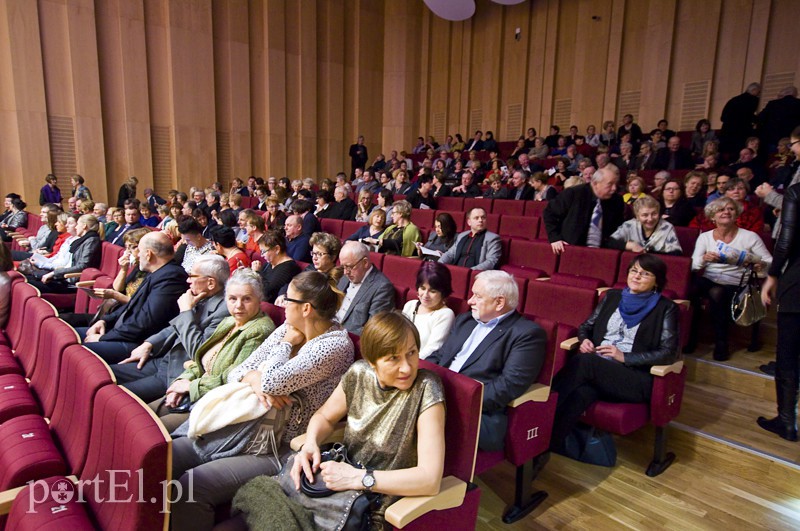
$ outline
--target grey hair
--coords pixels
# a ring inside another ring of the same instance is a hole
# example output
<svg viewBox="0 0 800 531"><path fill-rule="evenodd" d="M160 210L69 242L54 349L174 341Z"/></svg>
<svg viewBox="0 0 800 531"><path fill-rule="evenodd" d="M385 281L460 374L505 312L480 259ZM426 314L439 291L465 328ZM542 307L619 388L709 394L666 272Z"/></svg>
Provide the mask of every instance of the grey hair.
<svg viewBox="0 0 800 531"><path fill-rule="evenodd" d="M658 178L660 176L664 176L665 179L668 180L672 177L671 176L670 172L665 170L661 170L654 175L654 179Z"/></svg>
<svg viewBox="0 0 800 531"><path fill-rule="evenodd" d="M732 199L727 197L720 197L705 206L704 213L707 219L712 220L715 214L724 208L728 204L733 205L736 211L736 216L741 215L743 208L739 203Z"/></svg>
<svg viewBox="0 0 800 531"><path fill-rule="evenodd" d="M757 90L761 90L761 84L760 84L756 82L749 84L746 89L746 92L751 92Z"/></svg>
<svg viewBox="0 0 800 531"><path fill-rule="evenodd" d="M264 294L263 289L263 284L260 275L251 269L247 268L240 268L235 271L226 284L226 294L232 286L249 286L254 296L259 302L263 301Z"/></svg>
<svg viewBox="0 0 800 531"><path fill-rule="evenodd" d="M619 171L615 165L610 164L603 168L598 169L592 176L591 183L598 183L604 178L606 173L611 173L618 177L619 175Z"/></svg>
<svg viewBox="0 0 800 531"><path fill-rule="evenodd" d="M519 300L519 288L513 276L504 271L498 270L485 270L477 275L475 280L482 279L489 295L493 297L501 297L505 298L507 307L514 309L517 307Z"/></svg>
<svg viewBox="0 0 800 531"><path fill-rule="evenodd" d="M219 255L203 255L194 262L194 266L197 266L199 274L213 278L221 285L224 286L230 277L230 267L226 259Z"/></svg>
<svg viewBox="0 0 800 531"><path fill-rule="evenodd" d="M108 205L105 203L95 203L95 207L99 209L104 213L106 213L108 210Z"/></svg>
<svg viewBox="0 0 800 531"><path fill-rule="evenodd" d="M369 249L366 245L361 242L355 241L348 241L344 243L340 252L340 255L345 252L351 254L358 260L362 259L369 255Z"/></svg>

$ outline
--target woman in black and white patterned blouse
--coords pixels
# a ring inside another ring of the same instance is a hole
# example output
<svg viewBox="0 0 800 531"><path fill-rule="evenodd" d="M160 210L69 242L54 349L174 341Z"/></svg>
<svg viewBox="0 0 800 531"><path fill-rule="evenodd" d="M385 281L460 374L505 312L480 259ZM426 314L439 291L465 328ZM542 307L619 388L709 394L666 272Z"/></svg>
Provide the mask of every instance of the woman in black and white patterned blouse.
<svg viewBox="0 0 800 531"><path fill-rule="evenodd" d="M248 382L265 405L278 408L292 407L279 451L283 461L289 450L288 445L292 438L305 432L311 416L323 405L353 362L355 350L346 330L333 320L343 296L322 272L310 271L297 275L289 285L285 299L286 322L279 327L238 367L229 373L228 382ZM203 463L194 451L191 439L179 438L173 442L173 477L178 478L185 487L193 486L194 504L182 500L172 505L172 529L198 531L213 528L216 506L230 501L238 488L251 478L261 475L275 475L280 469L270 456L240 455ZM293 404L290 394L298 399Z"/></svg>

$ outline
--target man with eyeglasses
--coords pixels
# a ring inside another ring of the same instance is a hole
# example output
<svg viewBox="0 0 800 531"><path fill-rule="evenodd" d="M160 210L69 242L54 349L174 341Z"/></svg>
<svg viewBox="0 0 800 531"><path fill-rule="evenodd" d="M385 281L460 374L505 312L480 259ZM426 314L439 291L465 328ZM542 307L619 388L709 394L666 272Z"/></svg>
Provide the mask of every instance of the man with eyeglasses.
<svg viewBox="0 0 800 531"><path fill-rule="evenodd" d="M370 263L368 247L361 242L347 241L340 251L339 257L344 273L338 284L338 288L345 293L345 297L339 310L336 315L337 320L351 333L359 335L369 318L382 311L389 311L395 308L395 296L394 287L387 277Z"/></svg>
<svg viewBox="0 0 800 531"><path fill-rule="evenodd" d="M168 326L147 338L143 343L134 349L127 358L111 366L119 385L124 386L147 403L165 395L168 386L183 372L183 363L191 359L192 355L213 333L221 321L229 315L224 295L225 286L230 274L228 263L221 255L205 255L196 260L187 281L189 288L178 300L180 313L170 321Z"/></svg>

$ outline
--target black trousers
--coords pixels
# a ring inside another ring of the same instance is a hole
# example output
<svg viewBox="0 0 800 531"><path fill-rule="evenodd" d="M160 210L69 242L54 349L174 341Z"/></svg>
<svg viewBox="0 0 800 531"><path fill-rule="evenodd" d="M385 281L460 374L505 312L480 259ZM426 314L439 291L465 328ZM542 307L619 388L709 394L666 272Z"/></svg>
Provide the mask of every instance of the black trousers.
<svg viewBox="0 0 800 531"><path fill-rule="evenodd" d="M796 387L800 381L800 313L779 312L777 316L778 336L776 354L776 362L775 377L776 381L784 381Z"/></svg>
<svg viewBox="0 0 800 531"><path fill-rule="evenodd" d="M37 288L42 293L66 294L69 293L77 293L77 289L74 284L70 284L65 280L52 279L47 284L32 276L26 276L29 284Z"/></svg>
<svg viewBox="0 0 800 531"><path fill-rule="evenodd" d="M559 393L551 442L551 448L557 451L563 449L564 440L577 424L580 417L590 405L597 401L642 403L649 402L652 394L652 376L645 370L628 367L621 363L598 355L578 353L572 356L556 377L552 389Z"/></svg>
<svg viewBox="0 0 800 531"><path fill-rule="evenodd" d="M167 376L167 370L159 371L159 366L166 362L163 357L148 360L141 370L137 368L137 363L133 362L124 364L115 364L111 365L112 370L117 380L118 384L128 389L147 403L151 402L165 395L167 389L172 382Z"/></svg>
<svg viewBox="0 0 800 531"><path fill-rule="evenodd" d="M710 302L710 311L714 331L715 345L727 345L729 332L729 327L732 322L731 313L731 303L739 288L735 286L718 284L704 277L700 277L696 281L693 304L694 308L699 308L700 298L708 298ZM692 329L692 343L696 343L695 339L698 332L699 324L702 315L701 311L695 311Z"/></svg>

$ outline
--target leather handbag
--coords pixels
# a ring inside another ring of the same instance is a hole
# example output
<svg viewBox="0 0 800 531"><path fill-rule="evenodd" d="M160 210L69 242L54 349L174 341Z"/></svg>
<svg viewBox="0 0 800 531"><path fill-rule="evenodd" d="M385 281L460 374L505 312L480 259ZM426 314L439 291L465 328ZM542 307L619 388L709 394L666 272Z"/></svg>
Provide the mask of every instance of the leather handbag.
<svg viewBox="0 0 800 531"><path fill-rule="evenodd" d="M751 267L747 267L743 273L738 290L731 303L731 315L732 319L737 325L744 326L750 326L764 318L766 315L766 309L762 303L759 283L757 278Z"/></svg>

